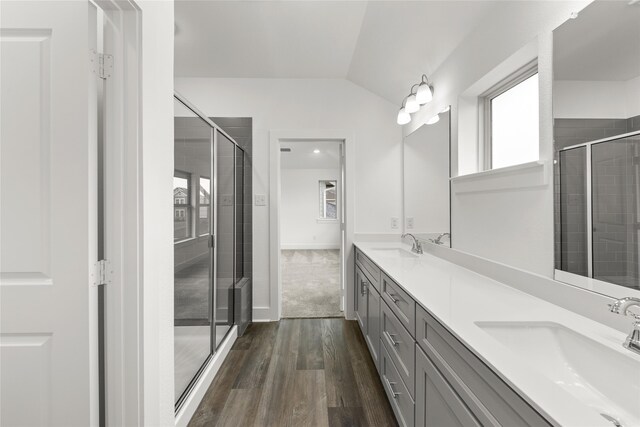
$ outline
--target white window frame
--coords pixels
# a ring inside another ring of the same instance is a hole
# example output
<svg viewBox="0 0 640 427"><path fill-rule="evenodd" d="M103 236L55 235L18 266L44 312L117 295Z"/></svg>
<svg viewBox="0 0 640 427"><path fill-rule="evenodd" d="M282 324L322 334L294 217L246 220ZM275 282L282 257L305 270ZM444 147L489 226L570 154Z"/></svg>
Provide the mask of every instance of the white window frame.
<svg viewBox="0 0 640 427"><path fill-rule="evenodd" d="M211 210L212 212L211 203L211 178L203 175L197 177L197 188L196 207L194 210L194 220L196 223L196 233L198 237L202 237L206 236L210 234L211 224ZM200 201L200 196L201 180L202 178L209 180L209 211L207 219L209 223L208 229L203 233L200 229L200 210L201 206Z"/></svg>
<svg viewBox="0 0 640 427"><path fill-rule="evenodd" d="M339 208L338 179L321 179L318 181L319 199L319 216L318 221L323 222L337 222L339 219ZM325 185L324 189L322 184L326 182L331 182L335 183L335 188L336 196L335 200L336 204L336 218L327 218L326 205L326 194L327 190Z"/></svg>
<svg viewBox="0 0 640 427"><path fill-rule="evenodd" d="M188 221L187 215L188 216L192 217L190 226L189 235L181 240L176 240L174 233L174 244L176 244L194 239L196 231L194 217L195 210L191 202L193 198L193 174L176 169L174 172L174 177L185 179L187 180L187 197L183 204L179 204L175 203L176 199L174 199L174 212L176 208L183 208L185 211L184 219ZM182 198L178 198L177 200L182 200ZM189 213L190 209L192 213Z"/></svg>
<svg viewBox="0 0 640 427"><path fill-rule="evenodd" d="M508 91L538 73L538 60L536 58L502 80L481 94L478 98L480 120L479 121L479 142L478 151L482 164L481 170L489 170L493 169L492 163L493 159L492 152L492 100Z"/></svg>

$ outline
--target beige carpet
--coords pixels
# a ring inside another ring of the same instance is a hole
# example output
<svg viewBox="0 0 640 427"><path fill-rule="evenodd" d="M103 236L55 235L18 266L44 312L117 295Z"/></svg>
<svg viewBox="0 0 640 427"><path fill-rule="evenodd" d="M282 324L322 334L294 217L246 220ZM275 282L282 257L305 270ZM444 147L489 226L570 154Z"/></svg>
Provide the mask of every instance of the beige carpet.
<svg viewBox="0 0 640 427"><path fill-rule="evenodd" d="M281 254L282 266L282 318L294 318L343 317L344 313L340 309L341 292L340 287L340 270L339 250L283 250Z"/></svg>

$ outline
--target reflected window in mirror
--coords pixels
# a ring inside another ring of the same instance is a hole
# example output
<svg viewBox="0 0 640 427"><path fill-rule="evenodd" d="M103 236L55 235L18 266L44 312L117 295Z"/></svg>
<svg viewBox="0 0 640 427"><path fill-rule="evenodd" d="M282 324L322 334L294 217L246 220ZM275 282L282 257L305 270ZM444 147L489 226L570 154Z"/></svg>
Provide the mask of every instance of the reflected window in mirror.
<svg viewBox="0 0 640 427"><path fill-rule="evenodd" d="M576 19L569 20L554 31L554 70L553 93L555 168L554 177L555 266L557 279L613 296L626 296L630 290L640 290L640 101L640 6L622 2L598 1L592 3L578 13Z"/></svg>

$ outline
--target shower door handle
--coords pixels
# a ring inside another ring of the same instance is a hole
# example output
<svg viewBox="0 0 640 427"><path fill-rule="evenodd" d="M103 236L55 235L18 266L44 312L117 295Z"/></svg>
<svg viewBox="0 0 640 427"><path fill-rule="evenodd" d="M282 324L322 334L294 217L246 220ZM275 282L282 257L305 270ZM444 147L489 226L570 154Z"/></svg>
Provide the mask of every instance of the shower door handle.
<svg viewBox="0 0 640 427"><path fill-rule="evenodd" d="M211 248L215 248L216 244L216 237L214 234L210 234L209 236L208 243L208 247Z"/></svg>

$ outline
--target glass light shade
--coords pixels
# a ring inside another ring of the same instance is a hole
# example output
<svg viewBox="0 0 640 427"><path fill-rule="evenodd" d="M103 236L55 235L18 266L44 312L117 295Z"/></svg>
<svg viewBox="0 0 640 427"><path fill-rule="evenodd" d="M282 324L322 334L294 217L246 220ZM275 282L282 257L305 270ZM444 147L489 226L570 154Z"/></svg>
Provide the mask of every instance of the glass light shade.
<svg viewBox="0 0 640 427"><path fill-rule="evenodd" d="M399 125L403 125L408 123L411 121L411 117L404 107L399 110L397 118L397 122Z"/></svg>
<svg viewBox="0 0 640 427"><path fill-rule="evenodd" d="M405 104L405 108L408 113L413 113L417 112L420 108L420 104L418 102L416 98L416 95L412 94L410 95L409 95Z"/></svg>
<svg viewBox="0 0 640 427"><path fill-rule="evenodd" d="M437 123L440 119L439 114L437 114L430 119L425 123L429 125Z"/></svg>
<svg viewBox="0 0 640 427"><path fill-rule="evenodd" d="M421 105L423 105L429 102L433 99L433 94L431 88L427 83L423 82L418 87L416 95L417 102Z"/></svg>

